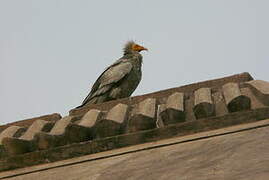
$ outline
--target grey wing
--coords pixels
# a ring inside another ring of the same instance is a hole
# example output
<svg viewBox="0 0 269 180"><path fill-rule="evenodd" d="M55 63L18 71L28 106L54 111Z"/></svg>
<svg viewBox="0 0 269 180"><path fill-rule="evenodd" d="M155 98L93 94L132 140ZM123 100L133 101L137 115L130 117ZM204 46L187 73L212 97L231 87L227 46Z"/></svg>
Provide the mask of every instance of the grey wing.
<svg viewBox="0 0 269 180"><path fill-rule="evenodd" d="M109 91L113 86L115 84L125 77L128 73L129 74L132 68L133 67L131 63L122 61L119 63L115 63L109 67L102 73L94 84L91 91L87 97L85 99L82 104L83 105L85 104L94 97L99 96Z"/></svg>

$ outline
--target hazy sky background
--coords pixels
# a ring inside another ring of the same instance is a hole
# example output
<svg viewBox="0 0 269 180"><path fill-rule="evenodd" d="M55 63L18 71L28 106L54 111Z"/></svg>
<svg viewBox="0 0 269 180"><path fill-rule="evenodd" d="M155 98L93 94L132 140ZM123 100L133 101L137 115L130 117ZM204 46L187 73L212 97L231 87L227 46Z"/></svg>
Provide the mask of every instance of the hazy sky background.
<svg viewBox="0 0 269 180"><path fill-rule="evenodd" d="M95 80L106 67L122 56L122 46L128 40L133 39L150 50L142 53L144 60L142 81L133 95L138 95L205 80L212 79L243 72L250 72L255 79L269 80L269 0L167 0L163 1L151 0L116 0L110 1L98 0L94 1L84 0L0 0L0 124L56 112L66 115L69 110L79 105L86 96Z"/></svg>

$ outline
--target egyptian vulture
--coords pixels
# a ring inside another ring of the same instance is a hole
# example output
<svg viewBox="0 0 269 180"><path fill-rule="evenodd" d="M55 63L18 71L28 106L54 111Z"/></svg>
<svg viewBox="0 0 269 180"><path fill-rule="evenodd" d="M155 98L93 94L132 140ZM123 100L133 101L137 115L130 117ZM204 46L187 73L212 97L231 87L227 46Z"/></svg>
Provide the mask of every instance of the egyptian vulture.
<svg viewBox="0 0 269 180"><path fill-rule="evenodd" d="M93 104L100 103L111 100L128 97L132 94L137 87L141 80L142 74L141 70L142 62L142 56L140 52L148 49L144 47L137 44L133 41L128 41L123 49L123 56L118 60L107 68L98 78L92 87L91 91L82 103L81 107L87 104Z"/></svg>

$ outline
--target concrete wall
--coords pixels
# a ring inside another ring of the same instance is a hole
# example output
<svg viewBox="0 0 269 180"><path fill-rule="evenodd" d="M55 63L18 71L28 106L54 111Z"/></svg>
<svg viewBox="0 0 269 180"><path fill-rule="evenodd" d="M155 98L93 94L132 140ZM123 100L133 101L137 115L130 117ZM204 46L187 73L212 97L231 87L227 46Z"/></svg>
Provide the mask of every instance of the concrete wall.
<svg viewBox="0 0 269 180"><path fill-rule="evenodd" d="M10 171L0 173L0 178L19 180L37 180L46 180L50 179L59 180L75 179L84 180L96 180L144 179L151 179L202 180L265 180L269 179L269 119L261 121L212 131L210 131L182 137L176 137L169 139L114 150L62 161Z"/></svg>

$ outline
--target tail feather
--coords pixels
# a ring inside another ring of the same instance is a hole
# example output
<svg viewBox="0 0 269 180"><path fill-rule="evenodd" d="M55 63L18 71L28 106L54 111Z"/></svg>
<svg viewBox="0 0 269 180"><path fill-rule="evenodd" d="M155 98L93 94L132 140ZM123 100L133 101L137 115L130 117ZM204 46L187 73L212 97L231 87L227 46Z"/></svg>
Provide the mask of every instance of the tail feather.
<svg viewBox="0 0 269 180"><path fill-rule="evenodd" d="M106 95L104 95L100 96L94 97L88 101L81 103L83 104L75 108L80 108L86 105L92 104L96 104L101 103L108 101L108 99Z"/></svg>

